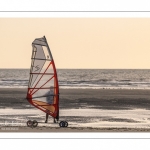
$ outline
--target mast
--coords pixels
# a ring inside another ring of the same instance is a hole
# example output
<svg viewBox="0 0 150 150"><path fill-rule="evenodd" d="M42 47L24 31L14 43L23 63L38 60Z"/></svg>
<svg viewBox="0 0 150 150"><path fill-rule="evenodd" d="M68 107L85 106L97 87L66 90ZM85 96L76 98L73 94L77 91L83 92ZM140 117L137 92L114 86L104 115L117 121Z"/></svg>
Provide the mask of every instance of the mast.
<svg viewBox="0 0 150 150"><path fill-rule="evenodd" d="M59 86L58 82L57 73L55 65L51 52L48 44L45 36L42 37L45 39L45 40L49 53L52 59L53 66L54 68L54 72L56 80L56 82L58 89L57 88L58 92L57 90L58 94L58 98L57 105L58 109L57 107L58 111L56 118L58 121L59 119Z"/></svg>

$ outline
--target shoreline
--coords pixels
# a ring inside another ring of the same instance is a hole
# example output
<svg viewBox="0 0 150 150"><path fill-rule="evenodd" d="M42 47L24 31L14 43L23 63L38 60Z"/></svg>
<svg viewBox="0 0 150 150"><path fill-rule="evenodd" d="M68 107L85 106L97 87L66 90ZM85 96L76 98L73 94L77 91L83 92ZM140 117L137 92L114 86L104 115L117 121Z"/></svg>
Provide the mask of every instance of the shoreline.
<svg viewBox="0 0 150 150"><path fill-rule="evenodd" d="M0 128L6 128L6 130L0 130L0 132L150 132L150 90L132 89L134 90L126 89L65 89L60 89L60 120L66 120L69 124L69 128L60 128L58 124L54 125L51 117L49 117L49 124L40 123L38 127L33 129L25 126L27 120L38 120L38 122L44 122L45 118L45 113L42 112L29 104L25 97L26 97L27 89L23 88L0 88ZM4 121L11 121L22 122L24 126L20 126L18 130L15 130L15 127L6 127L6 125L3 125Z"/></svg>

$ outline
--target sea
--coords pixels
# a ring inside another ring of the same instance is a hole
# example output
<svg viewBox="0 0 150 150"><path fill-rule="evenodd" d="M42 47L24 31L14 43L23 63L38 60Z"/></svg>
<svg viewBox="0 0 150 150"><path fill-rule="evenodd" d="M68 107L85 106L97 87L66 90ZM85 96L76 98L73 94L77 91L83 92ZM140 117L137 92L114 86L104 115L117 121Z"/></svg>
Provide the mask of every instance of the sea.
<svg viewBox="0 0 150 150"><path fill-rule="evenodd" d="M72 89L70 88L84 89L88 88L89 89L118 89L150 89L150 69L57 69L58 79L59 83L59 87L63 89ZM0 69L0 88L27 88L29 79L29 69Z"/></svg>

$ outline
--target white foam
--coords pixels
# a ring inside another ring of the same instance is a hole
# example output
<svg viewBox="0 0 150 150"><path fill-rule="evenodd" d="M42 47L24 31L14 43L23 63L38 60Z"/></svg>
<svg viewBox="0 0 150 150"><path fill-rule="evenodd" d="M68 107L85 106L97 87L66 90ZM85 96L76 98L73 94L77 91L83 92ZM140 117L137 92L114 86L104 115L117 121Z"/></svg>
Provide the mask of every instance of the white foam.
<svg viewBox="0 0 150 150"><path fill-rule="evenodd" d="M72 116L73 118L78 117L85 118L86 116L86 124L85 122L77 121L72 121L66 120L69 122L69 126L72 127L84 127L101 128L105 127L122 128L150 128L150 110L141 109L127 110L111 110L93 109L61 109L60 112L60 121L62 116L62 118L66 118L69 116L70 117ZM26 121L29 119L33 120L37 118L39 122L44 122L45 118L45 113L37 109L11 109L7 108L9 109L0 109L0 118L1 120L5 120L5 122L3 121L0 122L0 126L4 126L7 122L7 124L11 124L12 121L19 125L26 126ZM57 124L52 124L53 120L49 118L49 122L48 124L40 123L39 126L51 126L55 127L59 125ZM109 119L105 121L102 119L106 117L107 118L113 118L113 121L109 120ZM125 121L127 120L132 120L130 121Z"/></svg>

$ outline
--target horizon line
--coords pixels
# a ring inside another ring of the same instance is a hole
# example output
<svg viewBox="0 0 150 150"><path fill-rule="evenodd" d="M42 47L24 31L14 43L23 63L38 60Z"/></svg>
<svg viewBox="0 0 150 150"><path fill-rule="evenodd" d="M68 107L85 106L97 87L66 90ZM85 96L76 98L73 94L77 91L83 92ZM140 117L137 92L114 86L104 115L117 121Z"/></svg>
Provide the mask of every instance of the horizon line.
<svg viewBox="0 0 150 150"><path fill-rule="evenodd" d="M135 69L133 70L140 70L145 69L146 70L150 69L150 68L55 68L58 69L88 69L86 70L91 69L91 70L94 69L108 69L109 70L114 69L115 70L116 69L121 70L125 69L124 70L126 69L131 70ZM31 69L29 68L0 68L1 69Z"/></svg>

